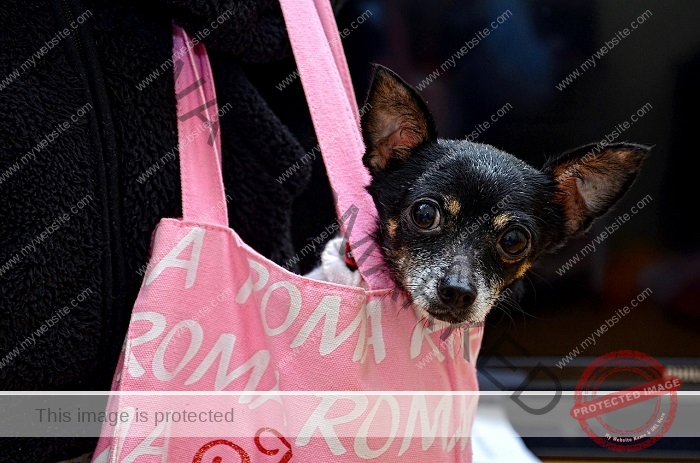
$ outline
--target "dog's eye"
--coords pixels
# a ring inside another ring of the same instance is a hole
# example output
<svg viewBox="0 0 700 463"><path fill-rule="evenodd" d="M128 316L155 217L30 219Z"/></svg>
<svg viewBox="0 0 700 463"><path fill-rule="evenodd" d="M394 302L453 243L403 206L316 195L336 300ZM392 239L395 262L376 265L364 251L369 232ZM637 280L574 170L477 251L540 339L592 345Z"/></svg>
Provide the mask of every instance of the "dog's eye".
<svg viewBox="0 0 700 463"><path fill-rule="evenodd" d="M419 201L412 206L411 217L415 225L422 230L431 230L437 227L440 222L440 212L438 206L432 202L424 201Z"/></svg>
<svg viewBox="0 0 700 463"><path fill-rule="evenodd" d="M523 257L530 250L530 234L525 228L518 226L509 229L504 232L499 239L497 248L503 257L510 260Z"/></svg>

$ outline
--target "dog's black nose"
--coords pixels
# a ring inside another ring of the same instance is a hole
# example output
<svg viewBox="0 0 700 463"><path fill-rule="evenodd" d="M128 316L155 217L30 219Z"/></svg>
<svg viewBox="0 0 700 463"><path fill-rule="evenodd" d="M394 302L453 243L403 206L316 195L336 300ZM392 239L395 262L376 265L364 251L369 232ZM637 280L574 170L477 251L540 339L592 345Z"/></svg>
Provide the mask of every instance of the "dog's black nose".
<svg viewBox="0 0 700 463"><path fill-rule="evenodd" d="M477 295L476 291L469 281L462 281L458 279L453 275L449 275L441 280L438 285L438 294L441 301L447 305L459 309L465 309L471 306L475 300Z"/></svg>

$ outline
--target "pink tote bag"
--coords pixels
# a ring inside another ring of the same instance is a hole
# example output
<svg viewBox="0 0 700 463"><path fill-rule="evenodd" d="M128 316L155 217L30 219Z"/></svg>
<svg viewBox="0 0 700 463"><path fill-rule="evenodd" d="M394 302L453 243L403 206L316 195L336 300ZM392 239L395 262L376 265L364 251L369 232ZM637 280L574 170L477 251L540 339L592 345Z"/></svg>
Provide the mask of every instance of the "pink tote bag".
<svg viewBox="0 0 700 463"><path fill-rule="evenodd" d="M182 30L174 28L174 50L182 190L183 219L162 219L154 234L151 259L130 322L107 409L117 419L105 424L92 462L312 462L400 461L471 462L470 432L477 403L477 394L458 394L477 390L475 363L481 340L481 328L460 328L448 333L426 324L386 276L380 252L370 239L376 210L364 187L370 179L361 162L363 150L356 104L336 25L327 0L282 0L284 16L331 184L337 193L338 229L347 236L365 284L359 288L317 281L289 272L250 249L228 225L227 204L222 181L220 148L214 87L206 51Z"/></svg>

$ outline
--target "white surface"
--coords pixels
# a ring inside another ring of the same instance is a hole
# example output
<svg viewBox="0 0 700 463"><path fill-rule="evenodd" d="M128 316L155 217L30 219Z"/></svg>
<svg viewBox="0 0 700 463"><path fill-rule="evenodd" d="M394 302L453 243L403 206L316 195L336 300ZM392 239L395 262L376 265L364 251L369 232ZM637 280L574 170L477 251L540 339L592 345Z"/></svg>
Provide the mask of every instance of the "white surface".
<svg viewBox="0 0 700 463"><path fill-rule="evenodd" d="M473 463L537 463L542 462L530 452L524 444L522 440L510 424L504 406L493 403L485 403L481 402L478 407L472 432Z"/></svg>

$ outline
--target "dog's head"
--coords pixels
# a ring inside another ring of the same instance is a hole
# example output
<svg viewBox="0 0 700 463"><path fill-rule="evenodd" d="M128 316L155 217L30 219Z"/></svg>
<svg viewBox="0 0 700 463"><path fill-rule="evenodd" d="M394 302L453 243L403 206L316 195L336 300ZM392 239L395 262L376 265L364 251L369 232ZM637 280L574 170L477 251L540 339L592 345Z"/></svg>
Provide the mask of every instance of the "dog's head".
<svg viewBox="0 0 700 463"><path fill-rule="evenodd" d="M369 110L361 119L366 151L363 160L373 178L368 188L379 213L377 238L383 250L387 264L398 284L410 294L415 305L436 319L450 324L481 322L503 291L524 275L538 257L561 246L570 238L584 233L594 220L609 210L633 184L649 148L641 145L620 143L603 146L585 146L549 160L542 169L536 169L515 157L491 146L460 140L440 140L427 105L414 90L390 70L377 66L368 96Z"/></svg>

